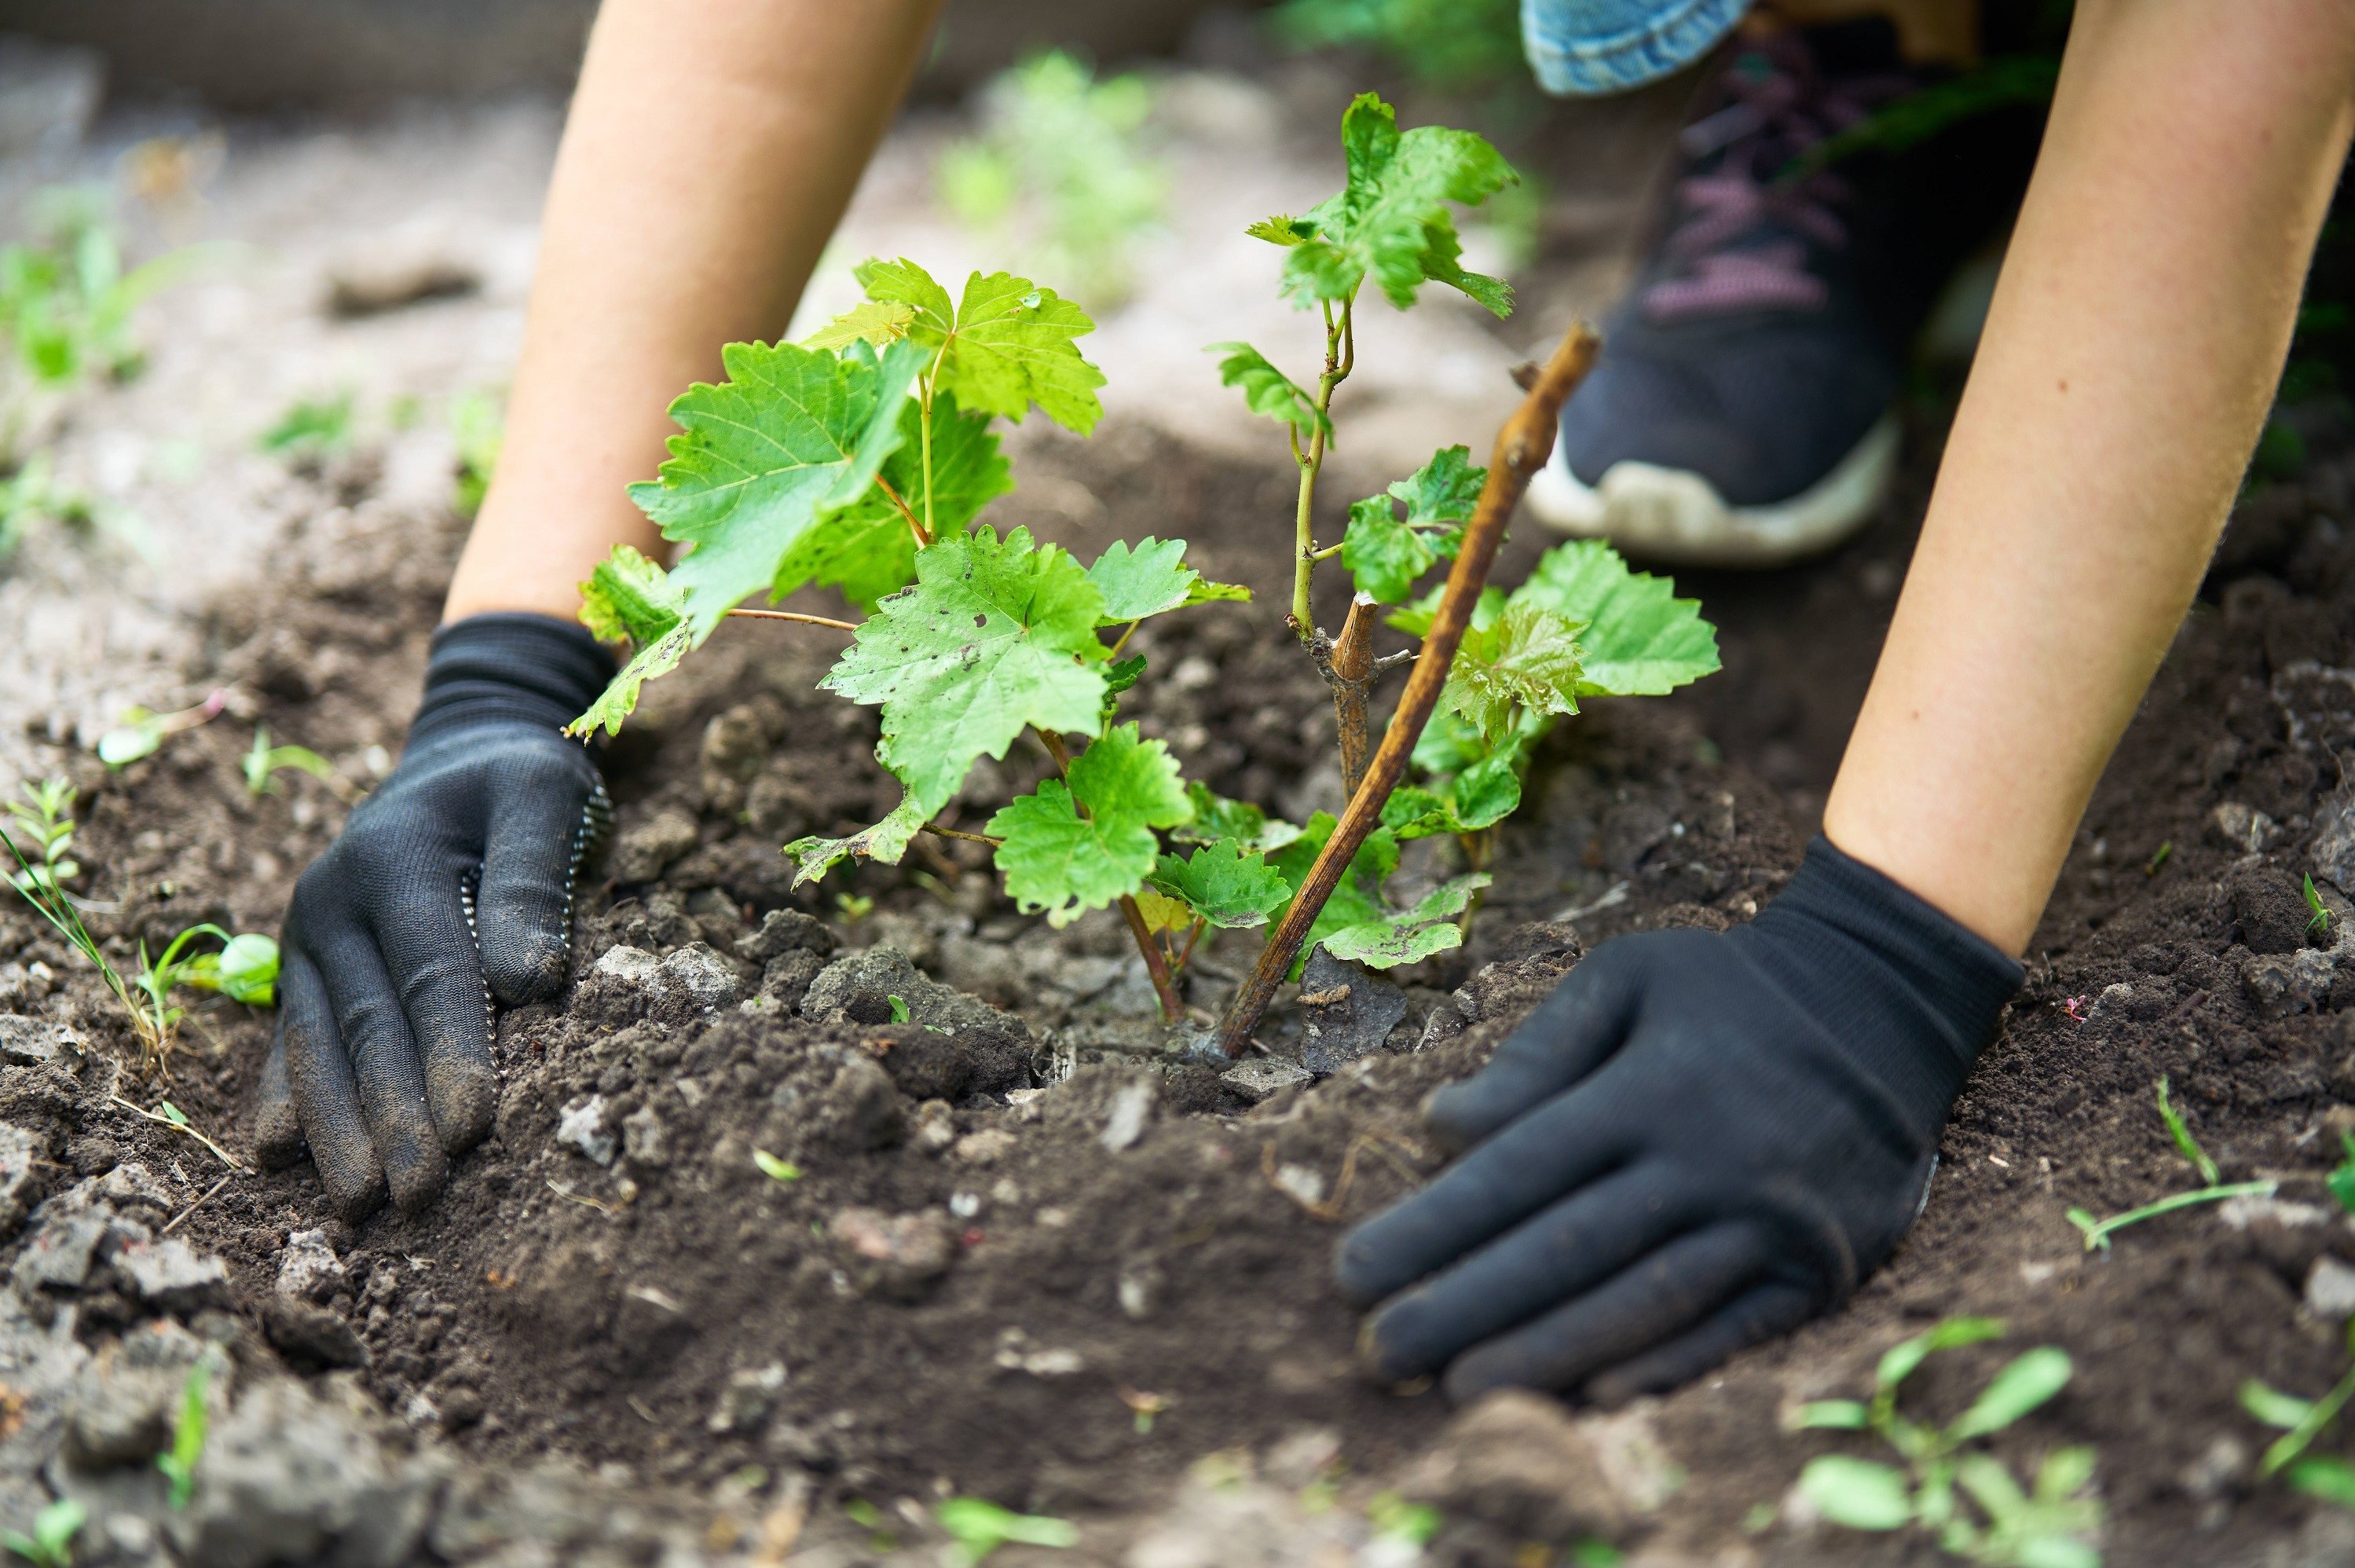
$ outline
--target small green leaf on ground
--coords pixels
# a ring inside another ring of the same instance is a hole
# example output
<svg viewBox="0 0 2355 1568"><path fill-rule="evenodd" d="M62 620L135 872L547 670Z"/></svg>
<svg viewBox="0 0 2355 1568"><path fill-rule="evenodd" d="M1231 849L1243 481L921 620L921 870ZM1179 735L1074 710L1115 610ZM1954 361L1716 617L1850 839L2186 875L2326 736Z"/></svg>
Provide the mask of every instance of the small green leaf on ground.
<svg viewBox="0 0 2355 1568"><path fill-rule="evenodd" d="M940 1525L957 1543L962 1563L968 1565L981 1563L1000 1546L1014 1543L1064 1550L1077 1545L1081 1538L1078 1527L1067 1520L1047 1516L1019 1514L980 1498L954 1498L940 1503L934 1512Z"/></svg>
<svg viewBox="0 0 2355 1568"><path fill-rule="evenodd" d="M2315 1402L2280 1392L2257 1380L2252 1379L2243 1381L2238 1392L2238 1399L2243 1409L2265 1424L2286 1430L2294 1428L2306 1420L2314 1409Z"/></svg>
<svg viewBox="0 0 2355 1568"><path fill-rule="evenodd" d="M1798 1429L1862 1430L1869 1423L1869 1408L1860 1402L1847 1400L1827 1400L1807 1403L1800 1407L1793 1419L1792 1425Z"/></svg>
<svg viewBox="0 0 2355 1568"><path fill-rule="evenodd" d="M780 1183L789 1184L800 1180L803 1173L800 1168L765 1150L754 1149L752 1157L755 1165L764 1175Z"/></svg>
<svg viewBox="0 0 2355 1568"><path fill-rule="evenodd" d="M1932 1353L2001 1338L2008 1329L2004 1319L1980 1317L1957 1317L1943 1320L1929 1330L1899 1343L1882 1355L1876 1370L1876 1386L1882 1391L1893 1390Z"/></svg>
<svg viewBox="0 0 2355 1568"><path fill-rule="evenodd" d="M1181 842L1209 844L1230 838L1239 841L1244 848L1272 854L1301 838L1303 831L1297 825L1270 817L1260 806L1218 795L1199 781L1189 781L1186 788L1194 811L1190 821L1177 827L1171 836Z"/></svg>
<svg viewBox="0 0 2355 1568"><path fill-rule="evenodd" d="M1437 1533L1444 1520L1440 1510L1432 1505L1412 1502L1393 1491L1382 1491L1367 1499L1366 1520L1378 1537L1412 1543L1418 1547L1428 1543Z"/></svg>
<svg viewBox="0 0 2355 1568"><path fill-rule="evenodd" d="M2311 874L2307 873L2303 882L2303 897L2311 912L2306 930L2310 933L2319 929L2327 936L2332 919L2331 912L2319 895Z"/></svg>
<svg viewBox="0 0 2355 1568"><path fill-rule="evenodd" d="M2058 1347L2046 1346L2026 1351L2003 1368L1971 1405L1947 1430L1949 1442L1957 1442L1998 1432L2059 1394L2073 1375L2071 1358Z"/></svg>
<svg viewBox="0 0 2355 1568"><path fill-rule="evenodd" d="M1823 1455L1807 1462L1797 1483L1802 1492L1826 1518L1849 1528L1878 1531L1900 1529L1913 1517L1908 1481L1901 1472L1888 1465L1839 1455Z"/></svg>
<svg viewBox="0 0 2355 1568"><path fill-rule="evenodd" d="M186 1509L193 1497L196 1469L206 1445L208 1429L208 1392L212 1369L208 1359L199 1360L190 1371L183 1389L169 1446L155 1458L155 1466L168 1480L168 1504L175 1511ZM176 1122L185 1123L185 1118L175 1116Z"/></svg>

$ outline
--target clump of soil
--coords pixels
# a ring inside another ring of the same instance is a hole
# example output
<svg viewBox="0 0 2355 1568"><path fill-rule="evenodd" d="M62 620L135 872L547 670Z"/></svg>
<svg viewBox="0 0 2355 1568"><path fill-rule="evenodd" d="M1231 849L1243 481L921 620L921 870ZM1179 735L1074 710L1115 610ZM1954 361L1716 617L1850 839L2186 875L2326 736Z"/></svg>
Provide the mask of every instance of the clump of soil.
<svg viewBox="0 0 2355 1568"><path fill-rule="evenodd" d="M2321 1187L2355 1090L2355 951L2305 925L2304 871L2338 899L2355 835L2338 758L2355 739L2355 549L2339 532L2353 466L2253 498L2099 794L2032 953L2030 979L1959 1103L1926 1213L1899 1254L1842 1312L1628 1415L1563 1420L1559 1431L1656 1458L1641 1477L1615 1468L1566 1511L1529 1510L1482 1456L1554 1440L1548 1406L1485 1407L1454 1426L1440 1394L1368 1384L1327 1267L1336 1233L1437 1168L1415 1112L1429 1087L1472 1070L1592 943L1629 928L1746 919L1796 865L1880 638L1919 512L1917 483L1848 550L1774 581L1687 580L1722 626L1728 672L1672 700L1593 706L1547 745L1470 946L1369 987L1347 1018L1291 1000L1241 1073L1175 1049L1115 922L1052 933L1011 914L973 846L925 840L908 864L795 891L779 842L874 821L898 795L872 758L873 715L814 693L830 635L731 627L697 667L661 684L610 754L621 831L583 900L567 997L501 1018L498 1128L429 1214L336 1225L307 1168L230 1182L183 1214L223 1170L185 1135L133 1116L159 1089L58 1063L0 1067L0 1114L44 1150L10 1189L25 1208L134 1162L165 1188L153 1220L227 1272L174 1301L143 1290L117 1262L19 1294L98 1350L161 1315L233 1348L254 1374L347 1381L487 1476L555 1455L751 1520L812 1505L805 1542L866 1538L833 1504L864 1499L908 1534L908 1508L962 1493L1081 1520L1101 1561L1173 1506L1197 1533L1244 1532L1232 1491L1198 1494L1182 1478L1206 1455L1271 1499L1255 1520L1295 1550L1320 1529L1301 1491L1420 1488L1450 1509L1434 1561L1505 1563L1530 1534L1614 1533L1671 1563L1731 1551L1770 1564L1893 1561L1891 1540L1770 1524L1805 1458L1855 1441L1782 1429L1795 1400L1858 1392L1887 1345L1949 1313L2006 1316L2009 1340L1934 1361L1909 1399L1953 1409L2010 1351L2059 1343L2079 1369L2067 1393L1997 1445L2018 1469L2062 1442L2096 1446L2112 1562L2243 1561L2289 1537L2325 1541L2333 1517L2254 1476L2266 1435L2234 1403L2243 1378L2318 1394L2345 1368L2340 1329L2301 1305L2312 1271L2355 1243ZM1138 716L1213 787L1300 815L1335 797L1327 693L1276 620L1288 472L1239 470L1117 426L1088 445L1034 439L1020 461L1094 496L1103 515L1187 536L1208 572L1262 589L1259 604L1170 618L1137 635L1158 678ZM91 785L81 841L125 941L207 919L265 928L341 815L325 791L246 798L222 728ZM271 606L220 611L216 656L277 733L336 753L368 745L414 690L454 527L431 541L357 535L293 542L306 578ZM2111 1212L2192 1184L2151 1103L2162 1073L2229 1179L2279 1179L2280 1200L2154 1221L2088 1256L2062 1209ZM241 1148L268 1019L212 1003L196 1010L169 1094L198 1125ZM76 1029L101 1058L126 1044L84 971L19 912L0 926L0 1002ZM1252 955L1235 940L1202 958L1188 999L1213 1010ZM962 809L982 814L1045 765L1021 754L979 771ZM996 521L1076 539L1079 527L1016 499ZM335 1263L290 1307L282 1271L325 1248ZM1445 875L1445 848L1428 844L1402 876Z"/></svg>

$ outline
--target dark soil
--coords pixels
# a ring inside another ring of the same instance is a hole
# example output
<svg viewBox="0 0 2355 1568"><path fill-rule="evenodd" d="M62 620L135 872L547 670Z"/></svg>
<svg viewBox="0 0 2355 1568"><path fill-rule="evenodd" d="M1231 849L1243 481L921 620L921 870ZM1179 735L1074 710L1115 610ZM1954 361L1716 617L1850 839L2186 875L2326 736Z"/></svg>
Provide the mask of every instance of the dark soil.
<svg viewBox="0 0 2355 1568"><path fill-rule="evenodd" d="M1721 625L1726 672L1668 701L1596 704L1548 745L1470 948L1412 973L1391 1049L1265 1098L1167 1051L1118 926L1091 918L1059 934L1012 916L969 845L945 844L795 893L780 842L870 823L898 798L871 756L873 715L813 692L833 634L740 625L654 695L610 755L622 832L583 901L568 998L503 1018L498 1128L429 1214L337 1226L308 1167L229 1183L176 1232L229 1260L241 1356L272 1362L261 1321L289 1232L325 1225L346 1272L326 1306L357 1328L381 1403L486 1462L559 1452L623 1480L716 1488L747 1464L815 1477L821 1499L891 1501L969 1493L1082 1520L1097 1561L1206 1454L1270 1450L1307 1426L1338 1433L1328 1471L1358 1497L1408 1472L1451 1417L1437 1392L1378 1389L1352 1368L1353 1318L1327 1282L1335 1232L1436 1168L1414 1114L1427 1087L1471 1070L1587 944L1629 928L1746 918L1797 862L1893 604L1938 432L1926 428L1887 518L1831 559L1774 578L1686 580ZM2355 545L2340 534L2355 466L2325 464L2251 500L2099 794L2031 954L2030 978L1959 1104L1925 1215L1898 1255L1839 1313L1638 1413L1685 1480L1668 1506L1625 1531L1662 1562L1930 1563L1926 1542L1764 1525L1809 1455L1860 1442L1783 1430L1796 1400L1860 1392L1888 1345L1952 1313L2006 1317L2009 1340L1933 1360L1911 1399L1951 1413L2009 1352L2052 1342L2076 1360L2069 1391L1997 1445L2019 1470L2063 1442L2095 1445L2112 1564L2325 1561L2316 1505L2254 1477L2267 1435L2235 1403L2243 1378L2318 1395L2346 1368L2342 1333L2299 1305L2315 1259L2355 1245L2319 1182L2355 1115L2355 976L2314 944L2298 890L2355 732ZM1302 813L1335 797L1326 691L1277 624L1289 471L1236 472L1127 428L1088 443L1029 440L1017 460L1031 496L1092 491L1111 525L1093 533L1018 496L994 518L1074 540L1182 533L1208 572L1254 585L1259 603L1171 618L1138 635L1160 682L1137 715L1214 788ZM339 755L397 743L460 527L430 539L346 535L322 522L288 544L291 578L267 598L220 609L210 677L234 677L275 734ZM343 813L312 780L250 801L234 766L250 731L218 723L112 777L90 768L80 848L109 931L152 945L198 918L265 930ZM0 1115L53 1138L48 1190L133 1157L199 1194L221 1173L204 1149L51 1068L0 1068ZM269 1020L217 1001L194 1010L169 1090L123 1083L242 1148ZM2112 1212L2195 1184L2152 1104L2163 1073L2228 1179L2278 1179L2283 1205L2154 1221L2089 1256L2062 1211ZM86 971L20 912L0 915L0 964L46 961L63 989L14 1003L128 1050ZM831 945L899 948L936 978L1009 1011L980 1012L917 976L805 995ZM621 944L699 967L727 1002L591 974ZM1517 1519L1453 1513L1440 1561L1512 1563ZM75 1331L95 1342L141 1315L102 1269L81 1294ZM1252 953L1236 938L1205 955L1190 1000L1212 1010ZM1045 764L1018 752L968 791L976 817ZM607 1165L555 1138L569 1125L618 1145ZM1277 1058L1297 1053L1297 1006L1263 1031ZM794 1163L797 1181L763 1175L754 1150ZM1499 572L1520 571L1542 541L1521 539ZM810 1537L858 1533L825 1508ZM875 900L853 921L837 892Z"/></svg>

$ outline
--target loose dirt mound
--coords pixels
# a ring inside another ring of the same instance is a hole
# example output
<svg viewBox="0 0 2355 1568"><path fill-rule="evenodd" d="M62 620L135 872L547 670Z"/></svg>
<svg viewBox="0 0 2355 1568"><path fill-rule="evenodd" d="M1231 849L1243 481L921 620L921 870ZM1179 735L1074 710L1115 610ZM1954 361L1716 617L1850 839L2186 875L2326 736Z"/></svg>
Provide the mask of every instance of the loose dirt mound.
<svg viewBox="0 0 2355 1568"><path fill-rule="evenodd" d="M2243 1377L2317 1394L2344 1370L2339 1330L2299 1304L2316 1260L2355 1244L2320 1186L2355 1088L2355 965L2307 930L2298 876L2344 885L2355 828L2336 757L2355 740L2355 549L2339 533L2350 469L2252 501L2099 795L2031 956L2031 979L1962 1100L1923 1223L1847 1310L1634 1414L1571 1423L1507 1401L1456 1426L1436 1392L1374 1389L1352 1371L1354 1320L1327 1284L1335 1232L1436 1168L1413 1111L1430 1085L1470 1070L1590 942L1637 926L1745 918L1797 861L1911 544L1907 507L1832 560L1770 581L1686 581L1724 627L1728 673L1672 701L1594 707L1541 757L1472 948L1410 973L1394 1013L1379 981L1352 1018L1280 1014L1266 1059L1237 1075L1169 1050L1120 931L1088 920L1060 934L1013 917L964 844L840 885L876 902L862 919L790 882L779 841L874 820L897 796L871 758L872 716L811 692L832 645L764 627L730 630L703 668L666 683L611 754L622 831L582 905L570 993L502 1019L499 1126L429 1215L336 1225L307 1168L229 1184L185 1214L224 1170L186 1136L131 1115L160 1091L11 1047L0 1112L38 1151L5 1189L19 1215L9 1331L171 1366L187 1332L231 1345L250 1403L290 1371L335 1396L353 1376L421 1443L377 1433L445 1560L488 1551L454 1522L525 1461L578 1459L615 1488L668 1482L713 1550L809 1500L812 1562L856 1562L868 1534L836 1505L860 1499L912 1538L901 1500L974 1493L1082 1521L1085 1561L1279 1562L1360 1547L1365 1498L1401 1481L1447 1508L1433 1561L1506 1563L1525 1536L1618 1533L1658 1561L1930 1562L1926 1548L1761 1521L1809 1455L1849 1443L1782 1431L1792 1401L1859 1391L1880 1350L1941 1315L1989 1312L2076 1359L2070 1391L1998 1446L2019 1462L2066 1441L2096 1445L2112 1563L2325 1561L2338 1520L2253 1478L2265 1435L2233 1401ZM200 917L265 929L341 816L323 790L249 801L233 765L248 736L216 726L91 787L81 845L117 933L155 941ZM410 699L455 530L300 539L300 588L217 617L217 667L254 693L272 732L336 753L364 748ZM1326 695L1263 604L1138 634L1163 678L1147 724L1216 788L1304 812L1334 795ZM1122 534L1185 534L1209 572L1269 589L1282 571L1255 525L1288 516L1286 473L1236 473L1131 429L1085 446L1044 441L1023 453L1033 494L1091 493ZM2164 1072L2229 1179L2278 1178L2281 1202L2154 1221L2088 1257L2062 1209L2111 1212L2191 1184L2150 1102ZM268 1020L212 1003L195 1012L169 1094L197 1123L241 1148ZM101 1060L127 1045L82 969L20 912L0 916L0 1006L74 1027ZM0 1446L10 1499L96 1394L34 1391L38 1420ZM116 1225L78 1279L35 1275L80 1190ZM1924 1408L1955 1407L2008 1351L1997 1345L1924 1371ZM185 1281L143 1275L130 1224L187 1245ZM1251 954L1238 940L1209 954L1192 999L1209 1008ZM77 1485L142 1452L134 1440L48 1472ZM1015 505L1001 519L1074 539L1075 524ZM1534 1451L1562 1462L1535 1482L1498 1479ZM1225 1488L1181 1484L1190 1463L1215 1453ZM974 807L1042 765L1016 756ZM1336 1072L1310 1085L1296 1064L1311 1043ZM634 1541L672 1516L644 1493Z"/></svg>

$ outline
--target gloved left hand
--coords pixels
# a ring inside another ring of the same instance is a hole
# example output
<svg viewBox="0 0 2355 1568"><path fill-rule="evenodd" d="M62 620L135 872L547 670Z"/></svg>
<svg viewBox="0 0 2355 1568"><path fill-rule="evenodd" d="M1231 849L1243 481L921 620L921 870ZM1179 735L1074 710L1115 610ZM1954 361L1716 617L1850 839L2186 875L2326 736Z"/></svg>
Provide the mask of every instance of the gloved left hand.
<svg viewBox="0 0 2355 1568"><path fill-rule="evenodd" d="M1838 1305L1891 1250L1920 1211L1952 1100L2023 974L2019 963L1881 874L1817 837L1792 881L1753 923L1722 933L1673 929L1603 943L1470 1079L1433 1094L1427 1117L1444 1144L1471 1151L1423 1189L1355 1228L1339 1248L1337 1277L1355 1304L1385 1303L1367 1325L1361 1349L1377 1375L1396 1381L1441 1371L1458 1400L1508 1383L1614 1401L1688 1381L1733 1352Z"/></svg>

